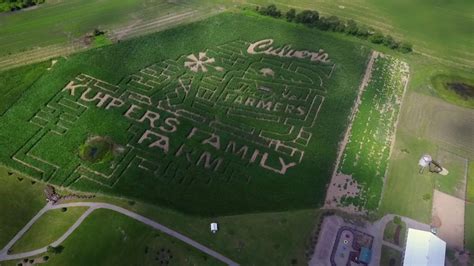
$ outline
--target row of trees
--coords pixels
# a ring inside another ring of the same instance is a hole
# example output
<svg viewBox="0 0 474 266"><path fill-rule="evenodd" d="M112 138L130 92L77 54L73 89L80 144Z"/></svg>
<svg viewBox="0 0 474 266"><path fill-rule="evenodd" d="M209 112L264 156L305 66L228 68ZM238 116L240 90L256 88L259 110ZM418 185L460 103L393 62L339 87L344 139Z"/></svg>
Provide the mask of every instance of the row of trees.
<svg viewBox="0 0 474 266"><path fill-rule="evenodd" d="M358 25L354 20L349 20L345 21L340 19L336 16L324 17L320 16L318 12L313 10L305 10L297 13L295 9L290 9L284 14L273 4L266 7L257 7L257 10L260 14L277 18L285 17L287 21L292 22L300 23L311 27L315 27L321 30L326 31L340 32L355 36L362 39L366 39L373 43L383 45L391 49L400 51L404 53L408 53L412 51L412 44L405 42L399 42L389 35L384 35L379 32L362 25Z"/></svg>
<svg viewBox="0 0 474 266"><path fill-rule="evenodd" d="M14 11L18 10L39 4L41 4L45 2L45 0L0 0L0 12Z"/></svg>

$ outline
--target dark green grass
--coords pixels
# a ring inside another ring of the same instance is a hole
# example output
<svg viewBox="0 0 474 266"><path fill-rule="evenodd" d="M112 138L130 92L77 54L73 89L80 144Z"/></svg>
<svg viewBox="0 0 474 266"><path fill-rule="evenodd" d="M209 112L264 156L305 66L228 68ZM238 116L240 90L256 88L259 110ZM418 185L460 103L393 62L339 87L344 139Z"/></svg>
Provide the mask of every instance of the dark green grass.
<svg viewBox="0 0 474 266"><path fill-rule="evenodd" d="M12 248L13 254L31 251L37 249L47 246L62 236L76 221L87 209L86 207L75 207L69 208L65 211L61 209L51 210L45 213L15 244Z"/></svg>
<svg viewBox="0 0 474 266"><path fill-rule="evenodd" d="M80 226L62 245L64 249L60 254L54 255L50 255L49 265L155 265L161 261L155 261L156 253L162 249L169 250L173 257L170 260L170 265L222 265L222 263L184 243L176 239L166 235L130 218L108 210L96 210Z"/></svg>
<svg viewBox="0 0 474 266"><path fill-rule="evenodd" d="M473 253L474 249L474 203L470 202L467 202L465 206L465 228L464 226L465 233L464 231L465 239L465 243L466 249Z"/></svg>
<svg viewBox="0 0 474 266"><path fill-rule="evenodd" d="M3 72L0 73L0 117L22 96L25 91L29 89L32 84L40 77L44 74L47 68L50 64L50 62L45 62L21 67Z"/></svg>
<svg viewBox="0 0 474 266"><path fill-rule="evenodd" d="M474 161L469 161L468 173L467 178L467 182L466 187L467 185L466 194L466 200L470 202L474 202Z"/></svg>
<svg viewBox="0 0 474 266"><path fill-rule="evenodd" d="M32 184L31 180L10 171L0 166L0 208L1 212L0 219L0 246L3 248L14 236L46 203L44 199L44 195L43 190L45 186L41 183L37 183Z"/></svg>
<svg viewBox="0 0 474 266"><path fill-rule="evenodd" d="M1 161L38 178L49 179L51 175L41 176L36 172L12 161L11 156L38 132L38 127L26 122L72 79L80 73L85 73L113 84L149 65L168 58L175 59L182 55L194 53L234 40L246 40L253 41L268 38L275 38L275 45L289 44L310 50L324 48L338 65L328 85L326 98L313 129L313 136L307 148L303 162L286 176L276 175L253 165L244 169L253 176L249 185L243 180L225 184L226 173L215 174L198 170L181 172L183 176L197 178L196 182L181 184L153 177L138 169L129 169L113 188L103 187L94 182L83 179L73 184L72 189L104 192L177 208L184 211L203 214L216 214L295 209L321 206L324 197L326 185L330 177L339 141L347 124L347 119L366 64L368 49L362 46L338 40L327 34L301 26L254 15L225 13L208 20L110 46L103 47L70 57L51 72L41 78L27 94L1 120L2 125L0 145L3 151ZM122 117L123 110L113 111L96 110L91 106L64 136L48 132L30 153L60 166L50 182L60 185L80 161L77 150L90 134L109 136L120 145L126 145L130 136L125 133L131 122ZM208 184L202 183L199 179L205 180L213 175L215 181ZM176 146L181 137L174 137Z"/></svg>

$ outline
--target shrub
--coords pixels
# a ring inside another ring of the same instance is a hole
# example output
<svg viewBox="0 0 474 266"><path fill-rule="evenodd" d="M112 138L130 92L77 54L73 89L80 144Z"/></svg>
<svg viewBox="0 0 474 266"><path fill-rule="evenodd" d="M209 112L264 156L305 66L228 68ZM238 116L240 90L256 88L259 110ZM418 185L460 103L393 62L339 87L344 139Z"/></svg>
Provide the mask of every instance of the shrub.
<svg viewBox="0 0 474 266"><path fill-rule="evenodd" d="M400 217L398 216L394 216L393 221L395 224L400 225L401 225L402 221Z"/></svg>
<svg viewBox="0 0 474 266"><path fill-rule="evenodd" d="M385 38L384 37L380 32L377 32L375 33L371 35L370 34L369 41L376 44L380 44L384 42Z"/></svg>
<svg viewBox="0 0 474 266"><path fill-rule="evenodd" d="M369 36L369 30L368 28L364 26L361 26L357 28L356 36L363 38L365 38Z"/></svg>
<svg viewBox="0 0 474 266"><path fill-rule="evenodd" d="M61 208L62 213L63 212L66 212L68 210L66 209L68 208L65 207Z"/></svg>
<svg viewBox="0 0 474 266"><path fill-rule="evenodd" d="M422 196L423 200L427 201L431 199L431 195L428 193L426 194L425 194Z"/></svg>
<svg viewBox="0 0 474 266"><path fill-rule="evenodd" d="M357 35L358 31L358 27L356 22L352 19L347 21L347 25L345 27L345 32L348 34L353 35Z"/></svg>
<svg viewBox="0 0 474 266"><path fill-rule="evenodd" d="M288 10L286 14L286 17L287 21L291 22L295 20L296 16L296 10L292 8L293 9Z"/></svg>
<svg viewBox="0 0 474 266"><path fill-rule="evenodd" d="M314 25L319 19L319 14L317 11L305 10L296 15L295 21L298 23L300 23L308 25Z"/></svg>
<svg viewBox="0 0 474 266"><path fill-rule="evenodd" d="M399 50L403 53L408 53L413 51L412 44L406 42L402 42L399 47Z"/></svg>
<svg viewBox="0 0 474 266"><path fill-rule="evenodd" d="M43 256L43 261L48 261L49 260L49 256Z"/></svg>
<svg viewBox="0 0 474 266"><path fill-rule="evenodd" d="M391 49L397 49L399 46L398 41L397 43L391 35L387 35L384 39L383 44Z"/></svg>
<svg viewBox="0 0 474 266"><path fill-rule="evenodd" d="M266 7L259 8L258 11L260 14L264 15L278 18L282 15L280 10L278 10L276 6L273 4L270 5Z"/></svg>

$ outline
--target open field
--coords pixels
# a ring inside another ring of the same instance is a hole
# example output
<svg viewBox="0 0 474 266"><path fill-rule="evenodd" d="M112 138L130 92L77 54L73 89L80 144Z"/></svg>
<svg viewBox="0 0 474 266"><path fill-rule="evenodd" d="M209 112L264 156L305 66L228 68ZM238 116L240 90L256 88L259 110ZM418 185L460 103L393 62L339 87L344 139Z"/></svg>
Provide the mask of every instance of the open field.
<svg viewBox="0 0 474 266"><path fill-rule="evenodd" d="M307 210L273 213L251 214L205 218L190 216L171 210L137 202L131 203L127 200L105 197L98 197L91 199L81 199L81 201L107 202L120 206L148 217L184 234L216 251L226 255L245 265L254 263L260 265L268 263L273 265L288 264L293 260L299 261L297 265L303 265L306 260L305 252L307 251L312 230L319 217L320 211L316 210ZM29 205L25 203L12 209L2 208L8 216L1 216L7 218L18 216L18 219L12 219L16 226L12 226L10 235L4 244L26 224L26 219L22 220L20 215L24 213L28 207L44 204L43 191L37 191L25 190L25 183L34 188L40 184L31 185L30 180L26 178L21 182L12 177L13 181L9 186L10 194L17 196L24 193L30 198ZM63 232L63 227L70 223L71 217L67 214L75 208L68 208L67 212L54 215L54 219L48 219L52 223L46 227L42 225L42 219L31 229L33 234L27 233L25 237L30 236L36 239L44 239L39 242L20 241L35 248L42 243ZM112 231L104 235L102 231L107 230L109 222L104 222L102 227L97 224L95 230L87 231L87 237L102 235L101 241L105 242L118 238ZM219 221L220 229L218 234L214 235L209 232L209 222ZM69 253L72 249L65 249L61 261L68 261L75 258L75 252ZM106 260L110 260L109 253L103 254L92 253ZM107 215L101 214L99 219L109 221L108 210L103 210ZM132 249L133 256L139 257L143 250ZM17 265L13 261L1 262L0 265ZM93 247L97 239L83 245ZM84 253L83 260L92 260ZM269 257L261 256L261 254L274 254ZM124 216L125 220L138 224ZM2 220L2 225L8 226L7 222ZM2 185L5 178L1 178ZM289 230L293 233L288 235Z"/></svg>
<svg viewBox="0 0 474 266"><path fill-rule="evenodd" d="M413 43L415 50L443 64L453 64L457 66L474 68L474 39L472 38L474 25L474 7L470 0L452 1L439 1L435 2L428 0L414 2L409 0L303 0L274 1L270 0L249 0L241 2L263 5L274 3L282 7L319 10L323 15L334 15L346 19L351 19L396 37Z"/></svg>
<svg viewBox="0 0 474 266"><path fill-rule="evenodd" d="M462 185L465 171L466 160L472 160L474 153L473 125L474 110L455 106L436 98L415 92L409 91L405 101L398 128L396 142L388 173L388 177L381 206L379 213L395 213L413 218L427 223L431 222L431 205L433 189L437 185L444 191L451 193L458 197L464 194L456 192L457 188ZM431 154L435 160L439 157L445 162L447 168L452 168L452 172L442 181L444 177L426 172L418 175L418 160L422 154Z"/></svg>
<svg viewBox="0 0 474 266"><path fill-rule="evenodd" d="M251 15L226 13L201 22L90 51L61 60L25 93L23 98L8 111L1 121L5 127L0 133L5 141L1 161L43 181L85 191L97 191L139 199L201 214L233 213L264 210L282 210L320 206L336 155L337 145L343 133L366 64L368 49L338 40L302 26ZM77 152L87 139L96 136L108 137L114 141L114 159L104 164L81 160ZM287 44L297 50L324 51L313 54L314 59L286 58L262 53L259 47L281 47Z"/></svg>
<svg viewBox="0 0 474 266"><path fill-rule="evenodd" d="M12 248L12 253L20 253L41 248L48 245L58 239L84 212L88 208L82 207L78 207L76 208L70 208L65 211L59 209L46 212L28 231Z"/></svg>
<svg viewBox="0 0 474 266"><path fill-rule="evenodd" d="M172 14L178 14L193 10L210 8L209 4L214 4L213 8L218 8L219 1L174 1L158 0L154 1L136 0L112 1L114 0L97 1L74 0L70 1L48 1L36 9L14 13L2 14L0 18L0 52L0 56L36 47L69 43L74 41L97 28L110 29L133 27Z"/></svg>
<svg viewBox="0 0 474 266"><path fill-rule="evenodd" d="M172 265L222 265L221 263L185 244L180 241L166 235L158 232L147 226L120 214L104 210L97 210L86 219L81 225L62 245L65 249L59 254L48 254L50 258L47 265L154 265L158 264L162 261L168 261Z"/></svg>

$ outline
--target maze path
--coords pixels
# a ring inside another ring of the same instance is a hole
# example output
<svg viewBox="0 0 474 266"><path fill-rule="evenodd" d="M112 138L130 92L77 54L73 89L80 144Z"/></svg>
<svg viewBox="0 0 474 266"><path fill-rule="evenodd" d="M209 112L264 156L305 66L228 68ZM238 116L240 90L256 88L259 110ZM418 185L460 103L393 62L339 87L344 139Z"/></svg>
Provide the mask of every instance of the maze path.
<svg viewBox="0 0 474 266"><path fill-rule="evenodd" d="M253 164L280 174L285 174L288 169L302 162L306 148L312 137L312 129L317 122L318 114L327 93L327 84L336 68L335 64L318 64L308 61L262 55L248 55L246 50L250 43L243 41L234 41L194 54L180 56L175 60L168 59L147 67L126 78L117 86L81 73L70 82L31 118L30 122L41 128L12 158L35 172L44 180L61 180L61 185L70 186L83 179L111 188L129 171L138 169L155 177L166 183L189 184L196 182L212 183L214 179L220 182L250 182L252 177L242 170ZM47 160L34 155L35 148L48 133L66 137L85 112L118 112L131 123L127 131L127 142L122 153L116 155L110 168L99 167L80 161L66 169ZM172 133L194 144L183 143L170 149L165 141ZM178 121L180 132L173 133L171 121ZM237 159L227 160L215 154L225 154ZM197 145L207 144L209 148L198 150ZM160 147L163 151L159 154L151 147ZM152 138L162 138L162 142L153 142Z"/></svg>

